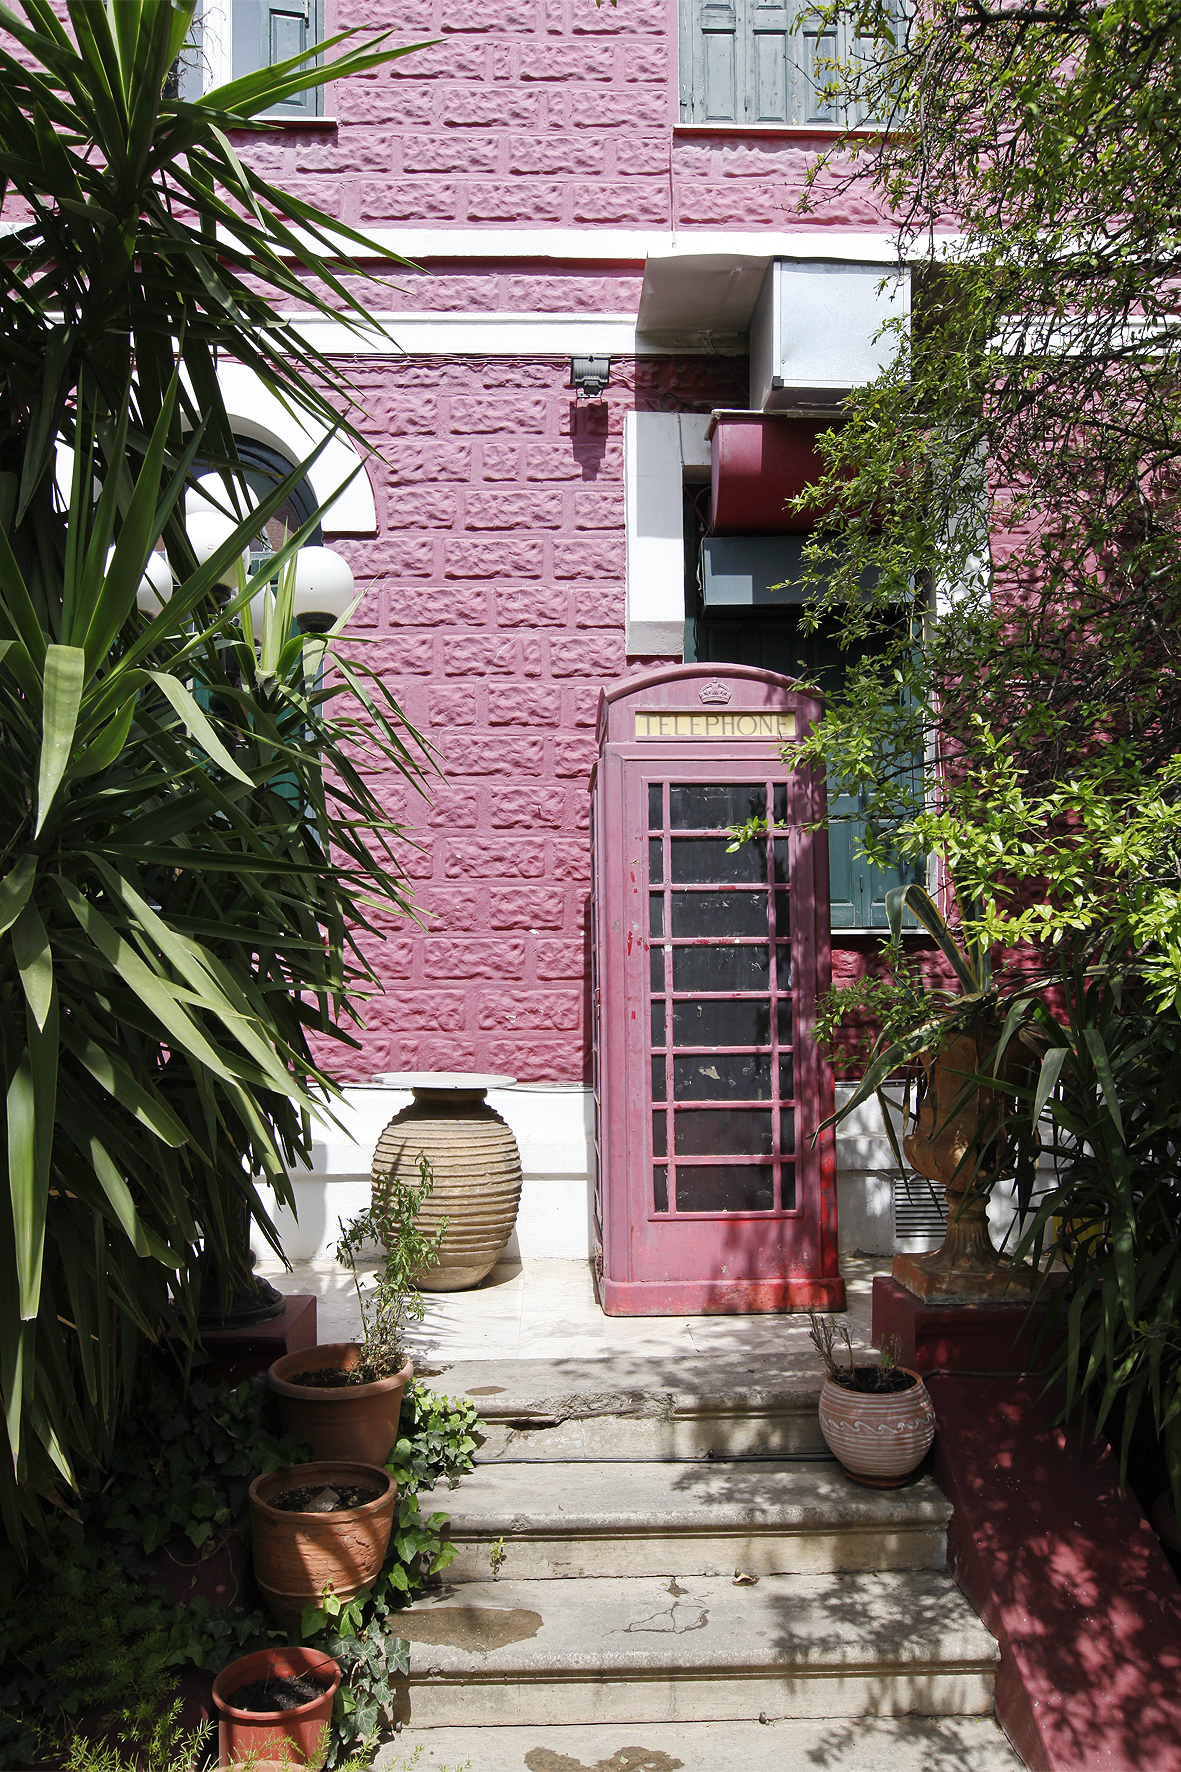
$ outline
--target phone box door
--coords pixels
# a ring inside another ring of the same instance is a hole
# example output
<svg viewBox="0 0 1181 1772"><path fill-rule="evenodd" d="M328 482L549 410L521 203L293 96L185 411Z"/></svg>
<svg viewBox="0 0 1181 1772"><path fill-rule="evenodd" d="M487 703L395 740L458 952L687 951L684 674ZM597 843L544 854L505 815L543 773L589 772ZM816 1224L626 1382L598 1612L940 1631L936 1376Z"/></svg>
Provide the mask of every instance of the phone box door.
<svg viewBox="0 0 1181 1772"><path fill-rule="evenodd" d="M837 1266L834 1141L831 1130L813 1139L832 1105L831 1077L812 1038L817 996L830 979L826 838L806 828L824 813L824 778L788 766L782 755L820 714L820 703L781 675L739 667L685 666L632 677L605 694L601 708L592 823L597 1217L602 1247L604 1308L611 1314L671 1314L844 1308L844 1285Z"/></svg>

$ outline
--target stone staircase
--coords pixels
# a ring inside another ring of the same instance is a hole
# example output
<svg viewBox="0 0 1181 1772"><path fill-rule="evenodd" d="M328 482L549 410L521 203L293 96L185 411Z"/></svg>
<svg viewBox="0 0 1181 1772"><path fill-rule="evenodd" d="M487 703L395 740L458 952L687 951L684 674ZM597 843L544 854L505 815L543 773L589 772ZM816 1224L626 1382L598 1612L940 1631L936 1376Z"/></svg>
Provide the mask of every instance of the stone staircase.
<svg viewBox="0 0 1181 1772"><path fill-rule="evenodd" d="M411 1678L399 1695L405 1729L377 1761L384 1772L470 1767L470 1772L672 1772L675 1767L762 1772L799 1767L834 1772L1016 1772L1021 1765L992 1719L996 1644L944 1571L948 1503L928 1476L897 1492L855 1486L827 1454L816 1423L818 1388L786 1364L779 1370L737 1355L711 1359L689 1374L676 1362L628 1357L615 1361L469 1363L429 1377L440 1392L473 1395L488 1426L479 1466L457 1489L422 1497L423 1510L445 1509L458 1555L442 1586L403 1612L400 1627L411 1644Z"/></svg>

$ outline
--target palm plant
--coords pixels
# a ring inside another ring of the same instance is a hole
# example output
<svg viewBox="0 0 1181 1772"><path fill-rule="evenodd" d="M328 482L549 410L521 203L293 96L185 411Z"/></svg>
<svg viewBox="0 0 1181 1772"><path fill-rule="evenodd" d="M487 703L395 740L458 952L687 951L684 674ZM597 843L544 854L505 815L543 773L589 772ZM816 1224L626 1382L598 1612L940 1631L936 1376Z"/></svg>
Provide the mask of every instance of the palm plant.
<svg viewBox="0 0 1181 1772"><path fill-rule="evenodd" d="M310 1112L334 1086L312 1057L313 1036L345 1041L357 991L377 980L358 940L372 906L407 909L396 838L371 776L392 770L420 785L428 758L376 676L336 639L293 631L290 561L318 518L314 514L275 558L258 636L235 559L308 470L301 463L200 567L184 532L184 487L197 461L222 472L228 508L247 511L246 487L216 379L216 352L226 350L302 413L331 424L348 386L272 310L277 296L363 325L366 311L342 281L363 238L261 180L240 162L227 136L288 94L402 54L376 39L317 67L312 50L188 104L162 97L166 78L192 22L193 2L69 0L66 27L45 0L26 0L23 19L0 5L16 53L0 48L0 195L9 221L0 278L0 1044L9 1185L0 1204L0 1385L11 1457L0 1470L0 1514L16 1541L48 1492L59 1502L99 1467L131 1391L141 1341L170 1331L181 1354L194 1344L199 1277L229 1275L240 1203L279 1247L253 1179L261 1175L291 1204L287 1167L310 1154ZM163 540L178 585L153 620L136 608L147 560ZM54 494L57 444L74 449L69 501Z"/></svg>

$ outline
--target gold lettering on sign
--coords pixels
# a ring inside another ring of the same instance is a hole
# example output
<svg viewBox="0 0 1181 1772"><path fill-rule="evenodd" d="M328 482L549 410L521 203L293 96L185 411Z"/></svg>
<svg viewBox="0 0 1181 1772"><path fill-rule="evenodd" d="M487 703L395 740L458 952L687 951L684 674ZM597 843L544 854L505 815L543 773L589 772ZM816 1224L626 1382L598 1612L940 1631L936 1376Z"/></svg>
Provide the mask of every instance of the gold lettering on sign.
<svg viewBox="0 0 1181 1772"><path fill-rule="evenodd" d="M636 740L668 738L702 740L742 740L780 742L796 738L796 715L794 710L770 711L705 712L694 710L637 710L635 714L635 736Z"/></svg>

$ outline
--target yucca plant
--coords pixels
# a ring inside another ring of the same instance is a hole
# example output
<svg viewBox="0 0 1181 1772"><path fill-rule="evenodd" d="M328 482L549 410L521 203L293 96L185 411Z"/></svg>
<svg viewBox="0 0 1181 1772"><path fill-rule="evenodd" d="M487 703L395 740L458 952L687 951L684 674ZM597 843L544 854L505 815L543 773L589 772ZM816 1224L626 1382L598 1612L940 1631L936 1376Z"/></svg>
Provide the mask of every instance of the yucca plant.
<svg viewBox="0 0 1181 1772"><path fill-rule="evenodd" d="M290 1203L286 1166L309 1155L309 1111L333 1086L311 1055L312 1036L345 1039L353 994L376 978L357 940L372 905L400 911L408 902L375 772L421 781L427 755L353 645L293 631L290 561L316 516L276 555L259 634L230 565L308 471L303 462L200 568L184 533L184 488L196 465L221 470L228 510L249 506L216 375L216 352L226 350L304 414L331 423L349 389L273 310L276 297L363 323L366 313L342 280L361 237L254 176L226 136L293 92L403 54L374 39L317 67L314 50L187 104L161 96L192 20L193 0L73 0L64 10L26 0L23 19L0 5L0 26L17 44L0 50L0 192L7 232L0 274L0 1041L8 1183L0 1203L0 1386L11 1458L0 1467L0 1514L17 1541L48 1493L59 1504L97 1472L131 1391L142 1340L171 1331L180 1354L194 1343L198 1281L231 1273L240 1202L277 1244L252 1178L262 1176ZM154 620L136 608L146 561L163 539L178 585ZM54 492L57 444L74 448L69 500Z"/></svg>

